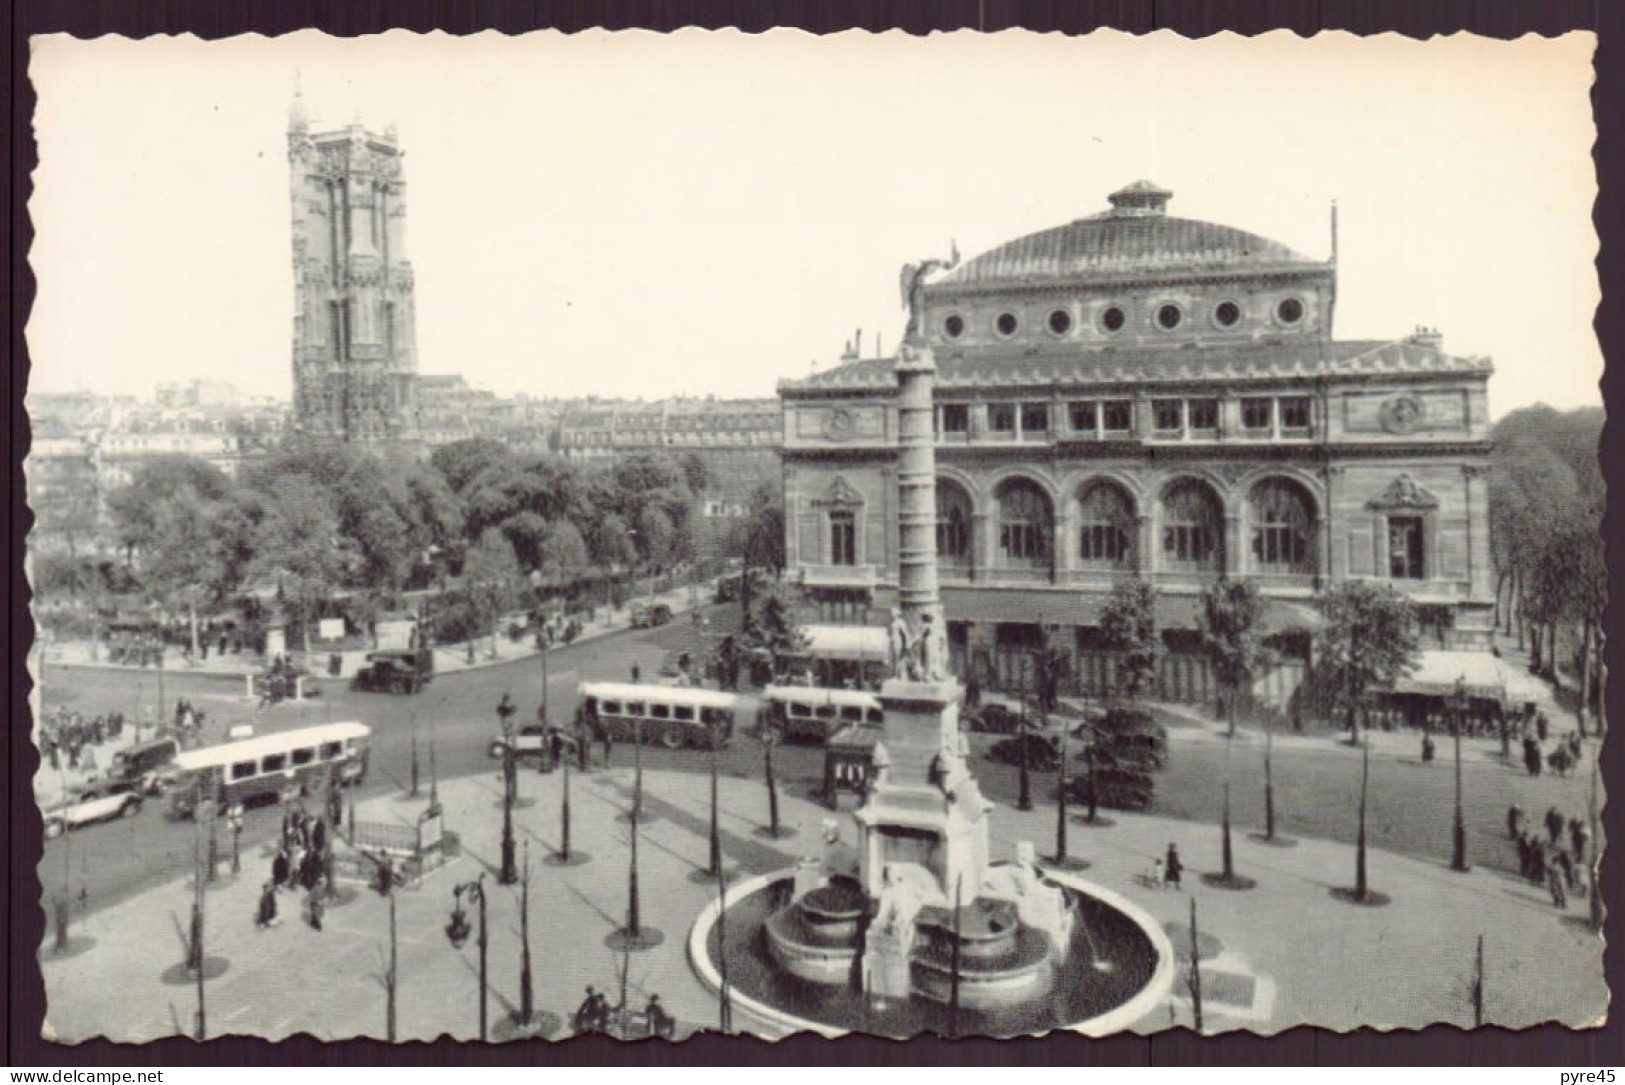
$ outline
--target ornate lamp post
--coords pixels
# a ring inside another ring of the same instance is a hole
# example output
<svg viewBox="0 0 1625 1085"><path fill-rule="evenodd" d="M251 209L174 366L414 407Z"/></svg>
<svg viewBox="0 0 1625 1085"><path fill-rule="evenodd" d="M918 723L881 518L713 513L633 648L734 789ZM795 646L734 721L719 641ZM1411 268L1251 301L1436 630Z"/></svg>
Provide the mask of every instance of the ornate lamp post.
<svg viewBox="0 0 1625 1085"><path fill-rule="evenodd" d="M1463 806L1462 781L1461 736L1469 704L1464 677L1458 679L1454 690L1449 699L1449 711L1451 722L1454 751L1454 815L1452 831L1452 851L1451 870L1465 873L1468 869L1466 858L1466 835Z"/></svg>
<svg viewBox="0 0 1625 1085"><path fill-rule="evenodd" d="M454 909L444 931L454 948L460 949L466 943L471 931L462 903L465 896L479 907L478 947L479 953L479 1037L481 1043L487 1041L487 1003L488 995L487 978L488 952L486 894L483 885L484 873L475 880L454 886Z"/></svg>
<svg viewBox="0 0 1625 1085"><path fill-rule="evenodd" d="M239 806L233 806L228 810L227 821L232 833L232 875L237 875L241 873L240 853L240 837L244 826L243 813Z"/></svg>
<svg viewBox="0 0 1625 1085"><path fill-rule="evenodd" d="M769 729L762 733L762 742L764 750L765 774L769 805L770 822L769 827L770 835L775 839L779 839L781 832L778 796L772 758L773 749L777 742L775 730Z"/></svg>
<svg viewBox="0 0 1625 1085"><path fill-rule="evenodd" d="M504 745L503 760L504 785L503 800L503 827L501 845L501 865L498 879L502 885L513 885L518 879L512 813L517 786L516 773L516 756L511 740Z"/></svg>
<svg viewBox="0 0 1625 1085"><path fill-rule="evenodd" d="M719 825L717 749L719 725L714 721L708 729L708 765L710 789L710 816L708 866L705 873L717 879L720 885L723 878L723 862L721 849Z"/></svg>

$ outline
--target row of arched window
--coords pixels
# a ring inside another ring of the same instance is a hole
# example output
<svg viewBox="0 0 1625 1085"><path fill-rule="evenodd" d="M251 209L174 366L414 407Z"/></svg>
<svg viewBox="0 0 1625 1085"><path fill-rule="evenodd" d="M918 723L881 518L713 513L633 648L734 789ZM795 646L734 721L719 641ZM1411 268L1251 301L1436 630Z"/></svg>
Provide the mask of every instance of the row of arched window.
<svg viewBox="0 0 1625 1085"><path fill-rule="evenodd" d="M1254 484L1245 500L1251 572L1312 576L1317 570L1315 539L1317 520L1315 500L1303 485L1289 478L1271 477ZM1223 502L1216 491L1202 479L1178 478L1161 491L1155 522L1156 566L1164 571L1214 573L1226 570ZM1078 513L1065 544L1071 547L1075 568L1131 571L1139 565L1141 516L1133 497L1121 484L1098 478L1079 491ZM1050 497L1036 482L1019 477L1004 481L993 494L996 523L990 564L1001 569L1049 570L1056 566L1055 514ZM938 559L948 570L968 568L972 561L973 504L969 493L955 481L938 479Z"/></svg>

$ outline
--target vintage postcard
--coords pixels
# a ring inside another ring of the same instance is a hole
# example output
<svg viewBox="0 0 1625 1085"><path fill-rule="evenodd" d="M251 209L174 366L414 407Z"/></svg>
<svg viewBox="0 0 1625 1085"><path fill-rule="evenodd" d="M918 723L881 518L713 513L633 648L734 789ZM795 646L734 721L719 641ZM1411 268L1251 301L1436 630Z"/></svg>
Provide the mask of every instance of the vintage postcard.
<svg viewBox="0 0 1625 1085"><path fill-rule="evenodd" d="M1591 34L1515 40L1316 37L688 33L34 40L29 75L37 91L28 481L42 899L48 1039L238 1036L545 1042L573 1037L1107 1034L1603 1024L1607 1010L1600 897L1603 567Z"/></svg>

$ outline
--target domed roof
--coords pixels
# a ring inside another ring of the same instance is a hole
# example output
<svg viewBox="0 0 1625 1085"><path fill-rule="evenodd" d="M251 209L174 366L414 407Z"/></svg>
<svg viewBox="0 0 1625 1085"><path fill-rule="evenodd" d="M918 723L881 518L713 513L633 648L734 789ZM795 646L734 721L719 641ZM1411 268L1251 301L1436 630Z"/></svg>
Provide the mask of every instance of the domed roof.
<svg viewBox="0 0 1625 1085"><path fill-rule="evenodd" d="M1221 224L1168 216L1165 208L1173 193L1142 179L1110 195L1111 210L1013 240L972 259L943 280L944 284L974 284L1063 279L1156 270L1244 268L1255 269L1285 265L1317 266L1321 264L1271 239Z"/></svg>

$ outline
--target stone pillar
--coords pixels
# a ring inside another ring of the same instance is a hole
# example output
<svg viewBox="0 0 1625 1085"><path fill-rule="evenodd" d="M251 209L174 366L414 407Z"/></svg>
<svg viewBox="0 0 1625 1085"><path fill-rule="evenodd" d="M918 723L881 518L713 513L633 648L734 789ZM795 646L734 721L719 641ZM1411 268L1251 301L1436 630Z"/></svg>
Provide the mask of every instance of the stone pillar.
<svg viewBox="0 0 1625 1085"><path fill-rule="evenodd" d="M971 520L970 559L969 579L973 582L987 579L987 571L991 563L992 541L989 533L992 529L990 525L991 515L986 509L973 511Z"/></svg>
<svg viewBox="0 0 1625 1085"><path fill-rule="evenodd" d="M1134 548L1136 572L1138 576L1149 579L1155 570L1155 549L1154 530L1151 519L1142 513L1134 518Z"/></svg>
<svg viewBox="0 0 1625 1085"><path fill-rule="evenodd" d="M1054 517L1052 542L1054 549L1054 558L1052 564L1054 575L1053 579L1058 582L1066 582L1076 567L1078 555L1078 542L1074 535L1076 527L1074 518L1064 502Z"/></svg>
<svg viewBox="0 0 1625 1085"><path fill-rule="evenodd" d="M1243 546L1241 517L1234 513L1227 513L1224 517L1224 559L1223 570L1226 576L1237 578L1247 575L1248 564Z"/></svg>
<svg viewBox="0 0 1625 1085"><path fill-rule="evenodd" d="M899 527L898 538L899 602L905 620L911 629L919 629L926 614L944 636L937 577L934 443L932 425L935 362L928 346L904 346L897 360L899 426L898 491L897 518Z"/></svg>

